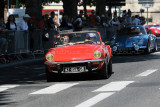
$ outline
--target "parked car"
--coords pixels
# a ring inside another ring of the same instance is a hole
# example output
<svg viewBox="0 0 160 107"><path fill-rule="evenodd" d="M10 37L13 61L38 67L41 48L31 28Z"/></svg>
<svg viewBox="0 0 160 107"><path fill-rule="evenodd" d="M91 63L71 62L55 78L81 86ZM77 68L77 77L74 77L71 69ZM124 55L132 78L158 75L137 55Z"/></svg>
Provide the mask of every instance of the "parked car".
<svg viewBox="0 0 160 107"><path fill-rule="evenodd" d="M73 32L61 33L56 36L53 48L50 49L47 53L45 57L46 61L45 62L46 68L46 72L47 80L48 82L53 80L54 78L55 73L61 74L64 73L74 73L89 72L91 73L95 71L99 73L102 77L107 79L112 72L112 64L111 53L111 49L109 45L106 45L102 42L100 33L96 31L82 31L80 32Z"/></svg>
<svg viewBox="0 0 160 107"><path fill-rule="evenodd" d="M129 52L127 53L136 52L142 51L147 54L151 53L152 49L153 51L157 51L158 50L157 45L157 40L156 36L151 33L151 31L149 31L147 32L144 26L137 26L133 25L131 26L127 26L123 28L114 36L113 37L110 43L113 53L114 54L120 53L124 53Z"/></svg>

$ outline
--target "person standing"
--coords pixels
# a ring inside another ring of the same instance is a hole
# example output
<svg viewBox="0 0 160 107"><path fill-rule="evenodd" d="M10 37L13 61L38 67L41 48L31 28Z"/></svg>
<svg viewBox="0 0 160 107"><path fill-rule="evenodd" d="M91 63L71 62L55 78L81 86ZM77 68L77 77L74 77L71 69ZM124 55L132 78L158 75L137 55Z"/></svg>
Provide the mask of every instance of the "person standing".
<svg viewBox="0 0 160 107"><path fill-rule="evenodd" d="M6 29L11 30L17 30L17 24L16 24L14 15L10 15L8 18L8 20L6 24Z"/></svg>
<svg viewBox="0 0 160 107"><path fill-rule="evenodd" d="M50 15L51 15L51 16L48 21L48 28L51 29L55 29L60 26L58 22L58 20L56 16L55 17L55 12L53 10Z"/></svg>
<svg viewBox="0 0 160 107"><path fill-rule="evenodd" d="M26 13L23 17L23 19L20 23L19 28L20 26L20 30L24 30L27 31L28 29L28 23L30 19L30 16L27 14Z"/></svg>

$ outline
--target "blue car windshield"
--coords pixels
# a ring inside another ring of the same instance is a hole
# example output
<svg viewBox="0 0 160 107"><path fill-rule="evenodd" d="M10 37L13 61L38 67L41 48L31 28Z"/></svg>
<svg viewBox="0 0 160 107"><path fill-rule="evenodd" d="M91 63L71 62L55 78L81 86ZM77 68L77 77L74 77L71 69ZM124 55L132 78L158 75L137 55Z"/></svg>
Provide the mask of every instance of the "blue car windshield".
<svg viewBox="0 0 160 107"><path fill-rule="evenodd" d="M118 36L134 36L135 34L135 36L139 35L143 35L147 34L144 28L143 27L139 27L135 26L136 27L128 27L122 28L120 31L119 29Z"/></svg>

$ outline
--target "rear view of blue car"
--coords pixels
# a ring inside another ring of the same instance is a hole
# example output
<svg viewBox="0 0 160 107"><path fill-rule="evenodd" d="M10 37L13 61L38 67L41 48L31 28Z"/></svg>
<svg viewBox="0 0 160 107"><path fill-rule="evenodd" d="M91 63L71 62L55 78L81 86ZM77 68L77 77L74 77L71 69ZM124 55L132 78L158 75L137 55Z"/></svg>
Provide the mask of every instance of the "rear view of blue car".
<svg viewBox="0 0 160 107"><path fill-rule="evenodd" d="M110 43L110 44L112 48L113 54L124 53L129 52L127 53L133 52L137 52L142 51L147 54L151 53L152 51L156 51L158 50L157 45L157 39L155 35L154 35L150 33L152 32L146 31L145 27L141 26L137 26L131 25L133 26L127 26L123 28L120 30L119 31L112 39Z"/></svg>

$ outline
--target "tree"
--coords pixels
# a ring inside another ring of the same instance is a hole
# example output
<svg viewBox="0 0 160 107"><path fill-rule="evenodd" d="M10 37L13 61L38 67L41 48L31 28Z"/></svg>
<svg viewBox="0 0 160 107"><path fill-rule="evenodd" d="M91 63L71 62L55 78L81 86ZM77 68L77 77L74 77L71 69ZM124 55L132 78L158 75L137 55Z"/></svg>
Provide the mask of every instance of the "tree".
<svg viewBox="0 0 160 107"><path fill-rule="evenodd" d="M4 0L0 0L0 18L3 18L4 20L4 14L5 2Z"/></svg>
<svg viewBox="0 0 160 107"><path fill-rule="evenodd" d="M76 18L77 16L77 8L79 0L62 0L63 2L64 14L70 16L68 17Z"/></svg>
<svg viewBox="0 0 160 107"><path fill-rule="evenodd" d="M105 0L96 0L96 13L98 13L100 15L105 14L106 9L106 5Z"/></svg>
<svg viewBox="0 0 160 107"><path fill-rule="evenodd" d="M42 16L42 0L25 0L26 10L26 14L30 14L28 15L32 16L37 20L35 21L40 21L40 20Z"/></svg>

